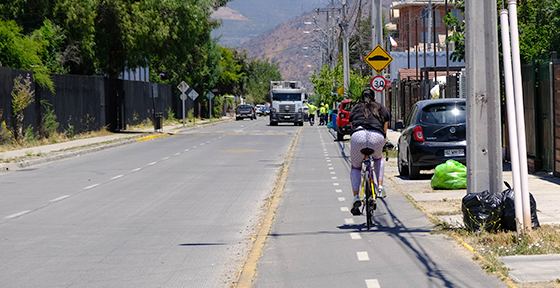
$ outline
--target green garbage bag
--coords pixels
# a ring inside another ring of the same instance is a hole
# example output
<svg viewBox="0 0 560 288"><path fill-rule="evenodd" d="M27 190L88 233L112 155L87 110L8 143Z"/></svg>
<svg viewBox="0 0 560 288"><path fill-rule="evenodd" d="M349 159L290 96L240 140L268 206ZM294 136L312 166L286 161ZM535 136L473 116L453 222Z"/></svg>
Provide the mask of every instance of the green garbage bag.
<svg viewBox="0 0 560 288"><path fill-rule="evenodd" d="M332 125L333 126L332 122L328 122L327 124L327 128L331 129L332 127L333 129Z"/></svg>
<svg viewBox="0 0 560 288"><path fill-rule="evenodd" d="M453 160L449 160L444 163L439 165L435 168L435 172L431 180L431 185L432 189L467 189L466 178L466 166L457 161Z"/></svg>

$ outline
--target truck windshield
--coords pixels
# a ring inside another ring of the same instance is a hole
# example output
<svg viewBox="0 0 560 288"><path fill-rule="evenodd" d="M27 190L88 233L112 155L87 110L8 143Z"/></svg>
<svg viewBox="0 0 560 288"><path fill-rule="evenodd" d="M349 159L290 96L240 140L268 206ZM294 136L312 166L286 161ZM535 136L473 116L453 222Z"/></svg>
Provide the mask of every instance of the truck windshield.
<svg viewBox="0 0 560 288"><path fill-rule="evenodd" d="M301 101L301 93L273 93L273 101Z"/></svg>

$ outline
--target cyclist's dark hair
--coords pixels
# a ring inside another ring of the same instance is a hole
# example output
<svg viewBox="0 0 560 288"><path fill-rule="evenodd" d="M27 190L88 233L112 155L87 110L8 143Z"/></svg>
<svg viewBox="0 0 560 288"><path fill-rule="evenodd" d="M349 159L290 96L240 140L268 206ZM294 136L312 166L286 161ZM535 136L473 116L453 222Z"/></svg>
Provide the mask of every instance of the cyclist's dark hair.
<svg viewBox="0 0 560 288"><path fill-rule="evenodd" d="M356 108L361 110L366 118L368 118L372 115L377 118L381 122L383 122L381 118L381 110L383 106L375 101L375 92L371 89L365 89L362 93L360 102L356 103Z"/></svg>

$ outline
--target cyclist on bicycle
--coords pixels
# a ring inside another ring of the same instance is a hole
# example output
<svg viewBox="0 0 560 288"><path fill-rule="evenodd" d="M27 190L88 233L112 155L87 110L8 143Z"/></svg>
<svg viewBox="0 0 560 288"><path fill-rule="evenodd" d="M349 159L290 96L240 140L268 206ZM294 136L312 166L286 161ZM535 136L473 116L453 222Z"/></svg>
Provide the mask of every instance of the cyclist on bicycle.
<svg viewBox="0 0 560 288"><path fill-rule="evenodd" d="M353 204L351 211L352 215L360 215L361 213L359 209L361 202L359 195L359 191L361 176L362 163L366 156L360 152L362 149L367 148L373 149L374 153L370 156L374 161L374 169L378 185L378 197L382 198L386 197L386 193L383 187L384 161L382 156L383 148L386 140L386 136L390 115L388 110L382 105L376 102L375 93L372 89L366 89L362 94L359 102L351 109L349 120L351 122L353 130L350 141L351 145L351 167L350 178L354 197Z"/></svg>

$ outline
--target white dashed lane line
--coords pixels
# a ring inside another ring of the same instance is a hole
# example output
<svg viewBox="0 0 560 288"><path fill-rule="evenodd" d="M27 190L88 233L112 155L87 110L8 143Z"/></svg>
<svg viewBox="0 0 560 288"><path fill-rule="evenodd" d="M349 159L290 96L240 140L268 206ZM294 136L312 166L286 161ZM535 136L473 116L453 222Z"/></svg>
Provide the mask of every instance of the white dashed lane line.
<svg viewBox="0 0 560 288"><path fill-rule="evenodd" d="M345 224L354 224L354 219L352 218L346 218L345 220Z"/></svg>
<svg viewBox="0 0 560 288"><path fill-rule="evenodd" d="M3 218L8 219L13 219L21 216L31 212L33 210L25 210L5 217ZM52 203L60 201L67 198L71 197L71 195L66 195L50 200L49 203ZM94 184L83 188L83 190L88 190L96 187L101 185L101 183L97 183L99 184ZM109 179L111 180L115 180L123 177L126 175L118 175L111 178ZM132 170L132 172L136 172L140 171L142 168L141 166L140 168L136 168ZM159 162L152 162L147 164L147 166L151 166L156 164ZM172 157L165 157L161 159L163 160L167 160L171 158ZM178 156L182 154L179 152L180 153L175 153L174 156ZM186 152L190 150L191 149L185 149L184 152ZM219 137L214 139L212 140L214 140L222 138L223 137ZM206 144L204 143L203 143L199 145L201 146ZM198 146L192 146L193 149L197 147ZM211 143L211 141L207 141L206 143Z"/></svg>
<svg viewBox="0 0 560 288"><path fill-rule="evenodd" d="M335 192L338 193L342 193L342 189L336 189Z"/></svg>
<svg viewBox="0 0 560 288"><path fill-rule="evenodd" d="M53 203L59 201L60 201L69 197L71 196L69 195L65 195L51 200L49 202Z"/></svg>
<svg viewBox="0 0 560 288"><path fill-rule="evenodd" d="M26 211L22 211L5 217L5 219L13 219L19 217L28 213L32 211L30 210L24 210Z"/></svg>
<svg viewBox="0 0 560 288"><path fill-rule="evenodd" d="M347 207L340 207L341 212L349 212L349 208Z"/></svg>
<svg viewBox="0 0 560 288"><path fill-rule="evenodd" d="M367 261L371 260L369 258L368 252L364 251L362 252L356 252L357 254L358 261Z"/></svg>
<svg viewBox="0 0 560 288"><path fill-rule="evenodd" d="M381 287L377 279L367 279L365 280L367 288L379 288Z"/></svg>
<svg viewBox="0 0 560 288"><path fill-rule="evenodd" d="M350 236L352 240L358 240L362 239L359 233L352 232L351 234L350 232Z"/></svg>
<svg viewBox="0 0 560 288"><path fill-rule="evenodd" d="M339 186L339 183L333 183L334 186Z"/></svg>
<svg viewBox="0 0 560 288"><path fill-rule="evenodd" d="M85 187L84 186L84 190L87 190L98 186L101 184L95 184Z"/></svg>
<svg viewBox="0 0 560 288"><path fill-rule="evenodd" d="M338 201L343 202L345 201L345 197L338 197Z"/></svg>

